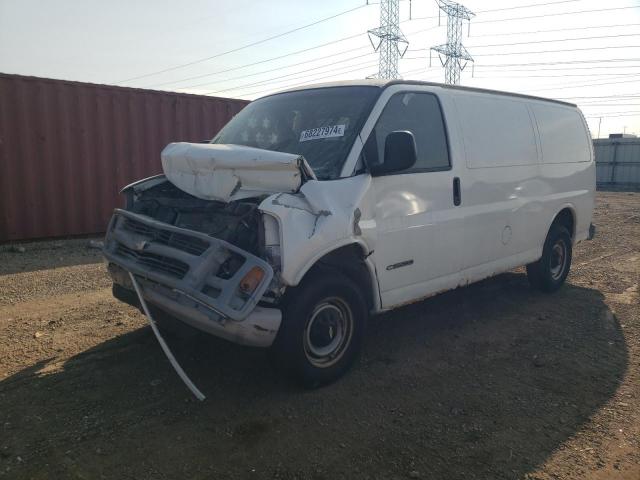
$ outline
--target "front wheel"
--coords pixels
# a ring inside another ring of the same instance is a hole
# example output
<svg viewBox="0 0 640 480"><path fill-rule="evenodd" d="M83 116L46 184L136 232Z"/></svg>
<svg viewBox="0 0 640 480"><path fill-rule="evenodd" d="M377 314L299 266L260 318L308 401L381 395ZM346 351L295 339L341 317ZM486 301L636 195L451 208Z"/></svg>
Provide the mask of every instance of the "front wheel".
<svg viewBox="0 0 640 480"><path fill-rule="evenodd" d="M357 357L362 345L367 319L367 306L357 286L349 279L334 272L319 271L304 280L302 284L289 292L283 310L283 320L273 347L273 353L279 365L298 381L308 388L313 388L334 381L345 373Z"/></svg>
<svg viewBox="0 0 640 480"><path fill-rule="evenodd" d="M527 274L530 282L533 287L545 292L554 292L563 284L569 272L572 258L572 244L571 237L567 229L561 225L553 225L548 234L544 244L542 257L537 262L527 265Z"/></svg>

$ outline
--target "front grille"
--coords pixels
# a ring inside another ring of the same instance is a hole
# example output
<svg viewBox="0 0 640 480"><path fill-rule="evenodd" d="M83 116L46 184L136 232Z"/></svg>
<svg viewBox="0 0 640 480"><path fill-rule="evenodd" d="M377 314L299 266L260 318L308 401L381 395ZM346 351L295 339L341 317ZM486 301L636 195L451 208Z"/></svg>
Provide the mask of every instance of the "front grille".
<svg viewBox="0 0 640 480"><path fill-rule="evenodd" d="M189 269L188 265L182 261L164 256L151 253L144 251L139 252L128 248L122 244L118 244L115 253L151 270L158 272L180 279L184 278Z"/></svg>
<svg viewBox="0 0 640 480"><path fill-rule="evenodd" d="M178 233L155 228L138 221L127 217L123 222L123 229L130 232L151 237L155 243L162 244L185 252L194 255L199 256L206 251L209 246L207 242L201 239Z"/></svg>

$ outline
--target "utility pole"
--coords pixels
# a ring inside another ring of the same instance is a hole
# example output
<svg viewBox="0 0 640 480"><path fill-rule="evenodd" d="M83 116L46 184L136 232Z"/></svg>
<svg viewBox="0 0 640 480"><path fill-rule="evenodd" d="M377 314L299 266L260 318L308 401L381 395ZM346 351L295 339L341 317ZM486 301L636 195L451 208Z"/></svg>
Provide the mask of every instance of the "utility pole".
<svg viewBox="0 0 640 480"><path fill-rule="evenodd" d="M462 44L462 25L464 19L470 21L475 15L474 13L462 5L449 0L436 0L440 11L446 13L447 17L447 43L442 45L432 47L431 50L436 51L445 70L445 83L456 85L460 83L460 74L468 62L473 62L473 58Z"/></svg>
<svg viewBox="0 0 640 480"><path fill-rule="evenodd" d="M399 28L399 4L400 0L380 0L380 27L368 31L370 41L375 51L379 53L379 65L378 78L383 79L394 79L399 77L398 68L399 59L404 55L408 47L408 42L404 35Z"/></svg>
<svg viewBox="0 0 640 480"><path fill-rule="evenodd" d="M599 116L598 131L597 138L600 138L600 134L601 130L600 130L602 119L602 115L600 118Z"/></svg>

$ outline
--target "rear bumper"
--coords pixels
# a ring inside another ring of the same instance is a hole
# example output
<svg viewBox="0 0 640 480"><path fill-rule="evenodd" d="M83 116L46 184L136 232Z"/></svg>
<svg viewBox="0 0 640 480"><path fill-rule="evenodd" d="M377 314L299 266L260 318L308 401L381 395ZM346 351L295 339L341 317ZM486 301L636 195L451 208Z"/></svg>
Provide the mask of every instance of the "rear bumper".
<svg viewBox="0 0 640 480"><path fill-rule="evenodd" d="M279 309L257 307L258 302L273 278L273 270L265 261L228 243L203 234L162 223L148 217L121 210L116 210L109 226L103 252L109 263L109 271L114 283L133 293L134 288L127 272L135 275L145 300L181 321L198 329L239 344L266 347L272 344L281 322L281 313ZM241 286L242 279L252 268L261 268L264 272L263 279L251 294L243 293Z"/></svg>

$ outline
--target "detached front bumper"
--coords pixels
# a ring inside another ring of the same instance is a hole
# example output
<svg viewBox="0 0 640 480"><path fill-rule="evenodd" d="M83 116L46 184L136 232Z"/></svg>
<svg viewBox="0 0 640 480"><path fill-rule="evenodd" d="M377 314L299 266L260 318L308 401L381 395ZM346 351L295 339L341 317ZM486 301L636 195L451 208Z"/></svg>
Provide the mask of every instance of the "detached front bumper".
<svg viewBox="0 0 640 480"><path fill-rule="evenodd" d="M193 327L239 344L266 347L272 344L281 322L281 313L279 309L257 307L257 304L273 278L273 270L265 261L226 242L201 233L172 226L132 212L116 209L107 232L103 252L109 263L109 271L115 283L129 290L134 291L127 272L133 273L141 286L143 296L148 302ZM263 275L257 286L249 293L241 282L254 269L262 269Z"/></svg>

